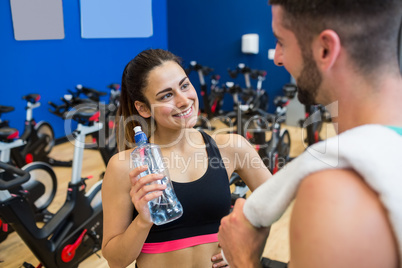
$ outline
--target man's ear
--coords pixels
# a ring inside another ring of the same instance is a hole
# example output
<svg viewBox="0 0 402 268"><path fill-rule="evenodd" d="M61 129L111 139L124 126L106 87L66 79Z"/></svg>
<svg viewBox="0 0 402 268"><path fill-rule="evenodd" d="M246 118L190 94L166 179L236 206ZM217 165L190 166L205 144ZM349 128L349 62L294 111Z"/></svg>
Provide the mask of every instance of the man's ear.
<svg viewBox="0 0 402 268"><path fill-rule="evenodd" d="M147 118L151 117L151 113L149 108L148 107L145 103L139 101L135 101L134 103L135 107L140 115L145 118Z"/></svg>
<svg viewBox="0 0 402 268"><path fill-rule="evenodd" d="M318 66L324 71L330 69L334 65L338 58L340 54L341 47L341 43L340 39L338 35L335 31L327 29L320 33L314 44L314 48L313 49L315 54L314 56L316 60Z"/></svg>

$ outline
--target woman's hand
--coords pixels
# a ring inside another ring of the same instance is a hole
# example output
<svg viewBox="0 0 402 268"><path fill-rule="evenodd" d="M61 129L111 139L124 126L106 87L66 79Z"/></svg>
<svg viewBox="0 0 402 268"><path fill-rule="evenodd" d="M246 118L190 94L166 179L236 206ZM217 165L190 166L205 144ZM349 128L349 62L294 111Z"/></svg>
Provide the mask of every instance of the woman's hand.
<svg viewBox="0 0 402 268"><path fill-rule="evenodd" d="M221 253L219 253L217 254L213 256L212 256L211 260L213 263L212 267L214 268L225 267L230 268L228 264L224 261Z"/></svg>
<svg viewBox="0 0 402 268"><path fill-rule="evenodd" d="M130 179L131 183L131 187L130 194L132 202L139 215L137 216L144 222L148 223L152 223L148 206L148 202L162 195L162 191L167 187L164 184L152 183L163 178L164 175L160 174L151 174L140 178L139 174L147 170L147 166L142 166L133 169L129 174Z"/></svg>

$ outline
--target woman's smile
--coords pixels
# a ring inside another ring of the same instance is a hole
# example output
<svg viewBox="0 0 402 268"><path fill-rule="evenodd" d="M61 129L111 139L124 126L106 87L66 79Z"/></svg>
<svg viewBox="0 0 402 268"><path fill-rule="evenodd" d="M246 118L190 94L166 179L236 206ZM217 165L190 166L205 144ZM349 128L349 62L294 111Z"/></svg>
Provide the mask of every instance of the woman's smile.
<svg viewBox="0 0 402 268"><path fill-rule="evenodd" d="M193 111L193 106L190 106L189 108L178 114L172 115L175 117L187 118L191 116Z"/></svg>

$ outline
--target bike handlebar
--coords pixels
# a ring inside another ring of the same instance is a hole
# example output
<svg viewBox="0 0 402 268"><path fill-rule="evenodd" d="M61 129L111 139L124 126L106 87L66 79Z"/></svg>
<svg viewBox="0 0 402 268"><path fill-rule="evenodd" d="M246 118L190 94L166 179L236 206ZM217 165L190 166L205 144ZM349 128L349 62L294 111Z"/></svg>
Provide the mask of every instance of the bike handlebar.
<svg viewBox="0 0 402 268"><path fill-rule="evenodd" d="M250 76L252 79L265 78L267 72L263 70L252 69L242 63L238 64L238 65L235 70L230 70L232 69L228 68L228 72L231 78L237 78L238 74L242 73L243 74L250 74Z"/></svg>
<svg viewBox="0 0 402 268"><path fill-rule="evenodd" d="M202 72L203 76L207 76L208 75L214 71L214 69L207 66L204 66L200 64L195 61L191 61L190 63L190 67L185 70L187 74L190 74L193 70L197 72L200 71Z"/></svg>
<svg viewBox="0 0 402 268"><path fill-rule="evenodd" d="M76 90L78 90L80 94L81 93L82 93L92 100L95 101L99 101L100 97L103 96L107 95L107 93L96 90L92 88L84 87L83 85L79 84L76 86Z"/></svg>
<svg viewBox="0 0 402 268"><path fill-rule="evenodd" d="M267 72L263 70L251 70L250 73L250 77L255 80L261 78L259 79L265 78L265 77L267 74Z"/></svg>
<svg viewBox="0 0 402 268"><path fill-rule="evenodd" d="M86 105L79 107L73 113L71 108L77 108L77 104L84 104L81 102L77 102L77 98L73 101L69 101L62 97L64 104L58 105L52 102L48 102L53 108L53 110L49 108L49 111L53 114L64 119L68 119L70 118L84 125L88 125L94 122L99 120L99 109L98 105L94 102L86 103ZM78 99L79 101L83 99Z"/></svg>
<svg viewBox="0 0 402 268"><path fill-rule="evenodd" d="M22 184L28 181L30 177L30 173L26 171L5 163L4 162L0 162L0 168L6 171L0 174L0 190L8 190L14 187ZM9 178L5 181L4 178L7 173L10 175L11 179Z"/></svg>
<svg viewBox="0 0 402 268"><path fill-rule="evenodd" d="M31 103L34 104L38 102L40 100L41 96L38 94L29 94L24 96L23 95L22 99L26 100L26 101Z"/></svg>
<svg viewBox="0 0 402 268"><path fill-rule="evenodd" d="M112 90L118 91L120 88L121 87L120 84L114 83L109 85L106 87Z"/></svg>

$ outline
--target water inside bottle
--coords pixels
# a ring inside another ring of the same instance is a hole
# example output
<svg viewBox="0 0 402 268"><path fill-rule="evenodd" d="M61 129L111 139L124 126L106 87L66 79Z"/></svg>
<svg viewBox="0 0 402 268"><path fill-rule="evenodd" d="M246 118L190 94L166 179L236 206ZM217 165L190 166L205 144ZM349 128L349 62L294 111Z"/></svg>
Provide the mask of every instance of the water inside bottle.
<svg viewBox="0 0 402 268"><path fill-rule="evenodd" d="M177 199L172 187L171 187L169 179L165 175L165 177L158 181L158 183L164 184L168 186L163 192L161 196L150 201L148 203L152 221L157 225L166 224L164 223L170 222L180 217L183 211L181 203Z"/></svg>
<svg viewBox="0 0 402 268"><path fill-rule="evenodd" d="M164 178L151 183L164 184L167 186L162 195L148 202L148 205L150 212L152 222L157 225L161 225L179 218L183 213L183 209L181 204L177 198L170 180L168 171L164 164L161 152L158 146L151 144L147 144L140 146L131 153L131 163L135 167L147 165L148 169L142 172L139 176L140 178L149 174L163 174Z"/></svg>

